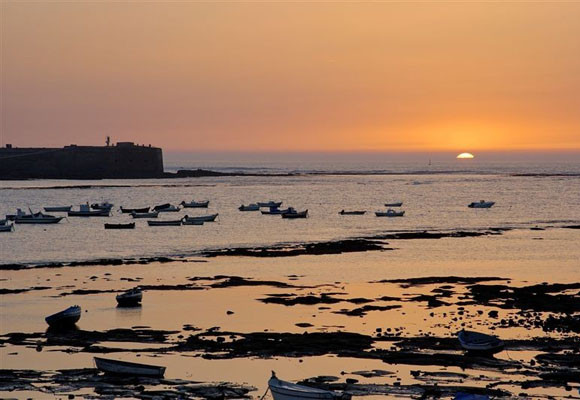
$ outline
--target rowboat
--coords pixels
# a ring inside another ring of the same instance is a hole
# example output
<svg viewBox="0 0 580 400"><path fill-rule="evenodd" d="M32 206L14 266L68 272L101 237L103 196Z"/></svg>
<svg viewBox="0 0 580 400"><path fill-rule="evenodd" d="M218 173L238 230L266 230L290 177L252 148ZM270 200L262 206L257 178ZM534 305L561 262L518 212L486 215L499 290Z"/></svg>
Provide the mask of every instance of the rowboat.
<svg viewBox="0 0 580 400"><path fill-rule="evenodd" d="M204 221L203 220L185 219L184 219L182 223L184 225L192 225L199 226L204 225Z"/></svg>
<svg viewBox="0 0 580 400"><path fill-rule="evenodd" d="M124 223L126 224L121 223L119 224L105 223L104 226L105 229L134 229L135 227L135 223L133 222L131 223Z"/></svg>
<svg viewBox="0 0 580 400"><path fill-rule="evenodd" d="M273 201L269 201L267 202L257 202L257 205L260 207L266 207L270 208L274 207L277 208L281 206L282 205L282 201L278 202Z"/></svg>
<svg viewBox="0 0 580 400"><path fill-rule="evenodd" d="M91 208L93 209L102 210L110 210L115 206L107 201L104 202L91 204Z"/></svg>
<svg viewBox="0 0 580 400"><path fill-rule="evenodd" d="M136 219L141 218L157 218L158 216L158 212L151 212L137 213L133 212L132 214L131 212L131 216Z"/></svg>
<svg viewBox="0 0 580 400"><path fill-rule="evenodd" d="M274 400L282 400L321 399L344 400L350 400L352 395L345 393L339 393L297 384L281 380L277 378L274 371L272 371L272 375L268 382L269 389L271 392Z"/></svg>
<svg viewBox="0 0 580 400"><path fill-rule="evenodd" d="M194 200L190 201L192 202L187 202L183 201L179 204L181 205L185 208L208 208L209 202L209 200L197 202Z"/></svg>
<svg viewBox="0 0 580 400"><path fill-rule="evenodd" d="M47 206L49 207L44 207L44 210L47 212L67 212L71 210L72 208L72 206Z"/></svg>
<svg viewBox="0 0 580 400"><path fill-rule="evenodd" d="M18 224L54 224L59 222L64 218L45 214L41 212L35 213L30 212L30 214L27 214L18 208L17 213L14 217L14 222Z"/></svg>
<svg viewBox="0 0 580 400"><path fill-rule="evenodd" d="M45 320L50 327L70 327L80 320L81 314L81 306L75 305L64 310L51 315L45 318Z"/></svg>
<svg viewBox="0 0 580 400"><path fill-rule="evenodd" d="M165 204L164 204L153 207L153 210L157 212L176 212L180 211L180 208L176 206L167 203Z"/></svg>
<svg viewBox="0 0 580 400"><path fill-rule="evenodd" d="M378 217L400 217L404 216L405 212L406 211L397 211L390 209L389 208L386 212L382 211L376 211L375 214Z"/></svg>
<svg viewBox="0 0 580 400"><path fill-rule="evenodd" d="M140 376L155 377L162 378L165 372L166 367L129 362L117 360L106 359L98 357L94 357L95 364L98 369L108 374L119 375Z"/></svg>
<svg viewBox="0 0 580 400"><path fill-rule="evenodd" d="M470 352L477 353L494 354L503 350L505 343L495 336L471 331L461 330L458 334L458 339L462 348Z"/></svg>
<svg viewBox="0 0 580 400"><path fill-rule="evenodd" d="M345 211L344 209L339 212L340 215L363 215L367 212L365 211Z"/></svg>
<svg viewBox="0 0 580 400"><path fill-rule="evenodd" d="M134 288L127 291L116 296L116 299L119 306L124 307L131 306L135 306L139 304L142 300L142 290L139 288Z"/></svg>
<svg viewBox="0 0 580 400"><path fill-rule="evenodd" d="M109 217L111 209L98 209L94 210L90 208L89 204L81 204L79 210L72 210L68 211L68 216L75 217Z"/></svg>
<svg viewBox="0 0 580 400"><path fill-rule="evenodd" d="M13 224L11 223L7 224L1 224L0 227L0 232L9 232L13 230Z"/></svg>
<svg viewBox="0 0 580 400"><path fill-rule="evenodd" d="M401 207L403 204L403 202L394 202L390 203L385 203L385 207Z"/></svg>
<svg viewBox="0 0 580 400"><path fill-rule="evenodd" d="M156 221L148 220L147 222L149 226L179 226L183 223L182 219L178 219L180 220L164 220L166 221L160 220Z"/></svg>
<svg viewBox="0 0 580 400"><path fill-rule="evenodd" d="M492 201L487 201L481 200L478 202L473 202L468 205L469 208L490 208L496 203Z"/></svg>
<svg viewBox="0 0 580 400"><path fill-rule="evenodd" d="M258 204L253 203L248 205L244 205L242 204L238 209L241 211L259 211L260 207Z"/></svg>
<svg viewBox="0 0 580 400"><path fill-rule="evenodd" d="M144 213L148 213L150 209L150 207L136 208L126 208L120 207L121 212L131 214L136 213L140 214Z"/></svg>
<svg viewBox="0 0 580 400"><path fill-rule="evenodd" d="M190 217L186 215L184 218L185 221L193 221L210 222L214 222L216 218L217 218L219 214L215 214L200 216Z"/></svg>
<svg viewBox="0 0 580 400"><path fill-rule="evenodd" d="M279 215L290 212L290 208L284 209L280 209L277 207L269 207L271 208L267 211L261 210L261 214L266 215Z"/></svg>
<svg viewBox="0 0 580 400"><path fill-rule="evenodd" d="M303 218L307 218L308 214L308 210L303 211L299 212L294 209L295 208L290 207L289 209L290 211L286 213L282 214L282 218L290 219Z"/></svg>

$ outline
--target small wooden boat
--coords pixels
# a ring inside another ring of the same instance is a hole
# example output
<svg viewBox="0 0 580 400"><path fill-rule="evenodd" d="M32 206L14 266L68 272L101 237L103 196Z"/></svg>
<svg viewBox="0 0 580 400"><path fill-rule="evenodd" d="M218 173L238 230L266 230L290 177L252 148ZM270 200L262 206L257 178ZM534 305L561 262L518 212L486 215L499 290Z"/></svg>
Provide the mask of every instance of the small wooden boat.
<svg viewBox="0 0 580 400"><path fill-rule="evenodd" d="M153 210L157 212L176 212L180 211L180 208L176 206L167 203L165 204L164 204L153 207Z"/></svg>
<svg viewBox="0 0 580 400"><path fill-rule="evenodd" d="M403 204L403 202L394 202L390 203L385 203L385 207L401 207Z"/></svg>
<svg viewBox="0 0 580 400"><path fill-rule="evenodd" d="M490 208L496 203L492 201L487 201L481 200L478 202L473 202L468 205L469 208Z"/></svg>
<svg viewBox="0 0 580 400"><path fill-rule="evenodd" d="M471 331L461 330L458 334L458 339L462 348L470 352L477 353L494 354L503 350L505 343L495 336Z"/></svg>
<svg viewBox="0 0 580 400"><path fill-rule="evenodd" d="M46 317L45 320L50 327L70 327L80 320L81 314L81 306L75 305L64 310Z"/></svg>
<svg viewBox="0 0 580 400"><path fill-rule="evenodd" d="M150 209L150 207L136 208L126 208L120 207L121 212L124 213L131 214L135 213L139 214L148 213Z"/></svg>
<svg viewBox="0 0 580 400"><path fill-rule="evenodd" d="M184 225L192 225L199 226L204 225L204 221L202 220L188 219L184 219L182 223Z"/></svg>
<svg viewBox="0 0 580 400"><path fill-rule="evenodd" d="M131 223L121 223L117 224L109 223L105 223L104 226L105 229L134 229L135 227L135 223L133 222Z"/></svg>
<svg viewBox="0 0 580 400"><path fill-rule="evenodd" d="M194 200L190 201L192 202L187 202L183 201L179 204L181 205L185 208L208 208L209 202L209 200L203 201L198 202Z"/></svg>
<svg viewBox="0 0 580 400"><path fill-rule="evenodd" d="M30 210L30 214L27 214L18 208L17 213L14 217L14 222L18 224L52 224L59 223L64 217L58 217L50 215L44 214L42 212L34 213Z"/></svg>
<svg viewBox="0 0 580 400"><path fill-rule="evenodd" d="M107 201L104 202L91 204L91 208L93 209L100 210L110 210L113 208L114 204L110 203Z"/></svg>
<svg viewBox="0 0 580 400"><path fill-rule="evenodd" d="M375 214L378 217L403 217L405 213L405 211L397 211L390 209L389 208L386 212L382 211L376 211Z"/></svg>
<svg viewBox="0 0 580 400"><path fill-rule="evenodd" d="M214 222L218 216L219 214L217 213L215 214L200 216L190 217L186 215L184 218L184 221L193 221L210 222Z"/></svg>
<svg viewBox="0 0 580 400"><path fill-rule="evenodd" d="M81 204L79 210L72 210L68 211L68 216L73 217L109 217L111 209L98 209L94 210L90 208L89 204Z"/></svg>
<svg viewBox="0 0 580 400"><path fill-rule="evenodd" d="M159 378L163 377L166 369L166 367L129 362L117 360L106 359L98 357L94 357L95 364L98 369L108 374L118 375L137 376L155 377Z"/></svg>
<svg viewBox="0 0 580 400"><path fill-rule="evenodd" d="M131 213L131 215L134 219L145 218L158 218L158 212L151 212L137 213L133 212L135 213Z"/></svg>
<svg viewBox="0 0 580 400"><path fill-rule="evenodd" d="M280 215L285 213L289 213L291 208L284 209L280 209L277 207L269 207L271 208L267 211L261 210L261 214L266 215Z"/></svg>
<svg viewBox="0 0 580 400"><path fill-rule="evenodd" d="M273 201L270 201L266 202L259 202L255 203L260 207L269 208L278 208L282 205L282 201L278 202Z"/></svg>
<svg viewBox="0 0 580 400"><path fill-rule="evenodd" d="M306 210L299 212L294 209L295 208L290 207L289 209L290 211L286 213L282 214L282 218L288 219L307 218L308 214L308 210Z"/></svg>
<svg viewBox="0 0 580 400"><path fill-rule="evenodd" d="M345 393L339 393L335 392L292 383L278 379L276 376L274 371L272 371L272 375L268 382L268 385L274 400L284 400L321 399L344 400L350 400L352 395Z"/></svg>
<svg viewBox="0 0 580 400"><path fill-rule="evenodd" d="M67 212L71 210L72 208L72 206L47 206L49 207L44 207L44 210L47 212Z"/></svg>
<svg viewBox="0 0 580 400"><path fill-rule="evenodd" d="M365 211L347 211L343 209L338 213L341 215L363 215L367 212Z"/></svg>
<svg viewBox="0 0 580 400"><path fill-rule="evenodd" d="M244 205L242 204L238 209L241 211L259 211L260 208L258 204L255 204L253 203L248 205Z"/></svg>
<svg viewBox="0 0 580 400"><path fill-rule="evenodd" d="M124 307L137 306L142 300L142 294L143 294L141 289L137 287L129 290L116 296L116 299L119 306Z"/></svg>
<svg viewBox="0 0 580 400"><path fill-rule="evenodd" d="M5 224L7 223L0 225L0 232L9 232L13 231L13 224L11 223Z"/></svg>
<svg viewBox="0 0 580 400"><path fill-rule="evenodd" d="M183 222L182 219L178 219L180 220L157 220L159 221L148 220L147 222L149 226L181 226Z"/></svg>

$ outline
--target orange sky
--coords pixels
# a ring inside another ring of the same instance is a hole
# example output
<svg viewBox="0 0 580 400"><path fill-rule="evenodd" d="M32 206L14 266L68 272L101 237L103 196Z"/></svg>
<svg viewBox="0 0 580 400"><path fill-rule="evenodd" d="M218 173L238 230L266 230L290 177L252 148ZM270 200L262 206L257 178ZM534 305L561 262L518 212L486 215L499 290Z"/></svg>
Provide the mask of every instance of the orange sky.
<svg viewBox="0 0 580 400"><path fill-rule="evenodd" d="M580 149L580 3L312 3L74 2L2 2L2 142L23 145L103 144L106 134L114 139L156 144L170 150L277 151L507 150Z"/></svg>

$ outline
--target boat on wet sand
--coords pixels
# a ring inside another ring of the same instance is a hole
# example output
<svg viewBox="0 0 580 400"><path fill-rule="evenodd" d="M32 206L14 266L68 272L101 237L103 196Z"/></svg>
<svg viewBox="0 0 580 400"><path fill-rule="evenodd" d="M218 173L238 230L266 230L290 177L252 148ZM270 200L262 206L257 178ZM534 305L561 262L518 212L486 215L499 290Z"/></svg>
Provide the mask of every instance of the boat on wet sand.
<svg viewBox="0 0 580 400"><path fill-rule="evenodd" d="M403 202L394 202L390 203L385 203L385 207L401 207L403 204Z"/></svg>
<svg viewBox="0 0 580 400"><path fill-rule="evenodd" d="M270 201L266 202L257 202L257 204L259 207L270 208L274 207L277 208L281 206L282 205L282 201L278 202L273 201Z"/></svg>
<svg viewBox="0 0 580 400"><path fill-rule="evenodd" d="M186 215L183 220L189 222L195 221L208 222L214 222L218 216L217 212L216 214L207 215L191 217Z"/></svg>
<svg viewBox="0 0 580 400"><path fill-rule="evenodd" d="M274 371L272 371L272 375L268 382L268 386L274 400L286 400L317 399L349 400L351 399L351 395L346 393L340 393L297 384L281 380L277 378Z"/></svg>
<svg viewBox="0 0 580 400"><path fill-rule="evenodd" d="M378 217L403 217L405 213L405 211L396 211L392 209L388 209L387 211L376 211L375 214Z"/></svg>
<svg viewBox="0 0 580 400"><path fill-rule="evenodd" d="M290 212L290 208L284 209L280 209L277 207L269 207L271 208L267 211L261 210L261 214L266 215L279 215Z"/></svg>
<svg viewBox="0 0 580 400"><path fill-rule="evenodd" d="M258 204L255 204L254 203L247 205L243 205L243 204L238 208L240 212L241 211L259 211L260 208Z"/></svg>
<svg viewBox="0 0 580 400"><path fill-rule="evenodd" d="M199 226L204 225L204 221L202 220L188 219L184 219L182 223L184 225L192 225Z"/></svg>
<svg viewBox="0 0 580 400"><path fill-rule="evenodd" d="M192 202L187 202L183 201L179 204L185 208L208 208L209 202L209 200L204 201L200 201L198 202L194 200L190 201Z"/></svg>
<svg viewBox="0 0 580 400"><path fill-rule="evenodd" d="M473 202L468 205L469 208L490 208L496 203L492 201L487 201L481 200L478 202Z"/></svg>
<svg viewBox="0 0 580 400"><path fill-rule="evenodd" d="M299 212L294 209L295 208L289 207L289 212L281 214L283 218L288 219L307 218L308 214L308 210L301 211Z"/></svg>
<svg viewBox="0 0 580 400"><path fill-rule="evenodd" d="M98 357L93 357L97 368L103 372L114 375L138 376L155 377L160 378L164 375L166 368L162 366L150 365L138 363L107 359Z"/></svg>
<svg viewBox="0 0 580 400"><path fill-rule="evenodd" d="M113 208L114 204L110 203L107 201L104 202L91 204L91 208L93 209L100 210L110 210Z"/></svg>
<svg viewBox="0 0 580 400"><path fill-rule="evenodd" d="M147 222L149 226L181 226L184 220L180 219L178 220L160 220L156 221L148 220Z"/></svg>
<svg viewBox="0 0 580 400"><path fill-rule="evenodd" d="M475 353L494 354L503 350L504 346L504 342L495 336L472 331L462 330L458 334L458 339L462 348L470 352Z"/></svg>
<svg viewBox="0 0 580 400"><path fill-rule="evenodd" d="M124 213L130 214L137 213L137 214L148 213L150 209L150 207L136 208L126 208L120 207L121 212Z"/></svg>
<svg viewBox="0 0 580 400"><path fill-rule="evenodd" d="M6 223L4 224L0 224L0 232L8 232L13 231L13 224L11 223L6 224Z"/></svg>
<svg viewBox="0 0 580 400"><path fill-rule="evenodd" d="M72 209L72 205L70 206L50 206L44 207L44 211L49 212L67 212L71 210Z"/></svg>
<svg viewBox="0 0 580 400"><path fill-rule="evenodd" d="M105 223L104 226L105 229L134 229L135 227L135 223L133 222L131 223L121 223L117 224L109 223Z"/></svg>
<svg viewBox="0 0 580 400"><path fill-rule="evenodd" d="M126 307L135 306L142 302L142 297L143 291L139 288L134 288L127 291L116 296L116 301L120 307Z"/></svg>
<svg viewBox="0 0 580 400"><path fill-rule="evenodd" d="M13 219L16 224L54 224L60 222L64 217L58 217L50 215L44 214L42 212L34 213L30 210L30 214L27 214L20 209L18 209L16 214Z"/></svg>
<svg viewBox="0 0 580 400"><path fill-rule="evenodd" d="M347 211L343 209L338 213L341 215L363 215L367 212L365 211L357 211L355 210L351 211Z"/></svg>
<svg viewBox="0 0 580 400"><path fill-rule="evenodd" d="M180 207L172 205L168 203L164 204L153 207L153 210L157 212L176 212L180 211Z"/></svg>
<svg viewBox="0 0 580 400"><path fill-rule="evenodd" d="M81 306L75 305L64 310L51 315L45 318L45 320L50 327L72 327L75 323L79 321L81 316Z"/></svg>
<svg viewBox="0 0 580 400"><path fill-rule="evenodd" d="M138 213L134 212L130 214L134 219L143 218L158 218L158 212L150 212Z"/></svg>
<svg viewBox="0 0 580 400"><path fill-rule="evenodd" d="M68 211L68 216L75 217L109 217L111 209L93 209L87 204L81 204L79 210L72 210Z"/></svg>

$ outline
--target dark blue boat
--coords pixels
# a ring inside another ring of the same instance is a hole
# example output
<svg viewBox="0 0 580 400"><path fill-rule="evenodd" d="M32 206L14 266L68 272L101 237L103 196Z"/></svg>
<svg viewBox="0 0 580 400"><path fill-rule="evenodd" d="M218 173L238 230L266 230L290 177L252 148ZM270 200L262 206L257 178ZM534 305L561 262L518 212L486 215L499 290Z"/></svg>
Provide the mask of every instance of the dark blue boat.
<svg viewBox="0 0 580 400"><path fill-rule="evenodd" d="M81 306L75 305L64 310L49 316L44 319L50 327L67 327L74 326L74 324L80 320L81 314Z"/></svg>

